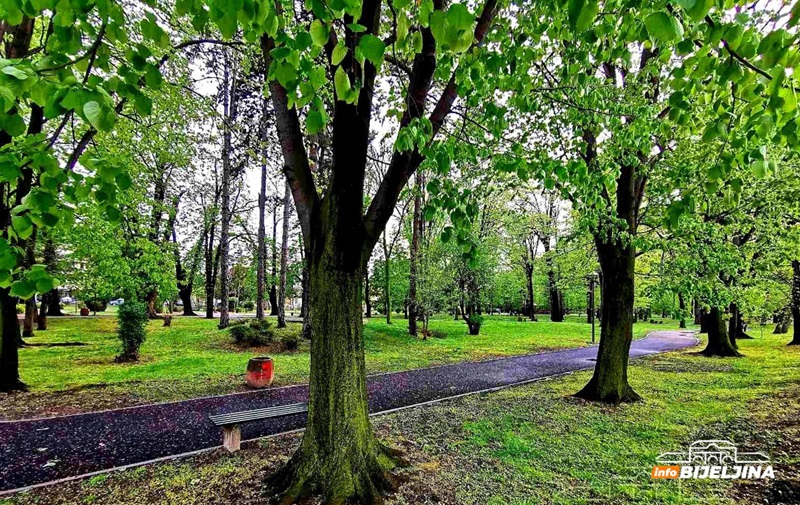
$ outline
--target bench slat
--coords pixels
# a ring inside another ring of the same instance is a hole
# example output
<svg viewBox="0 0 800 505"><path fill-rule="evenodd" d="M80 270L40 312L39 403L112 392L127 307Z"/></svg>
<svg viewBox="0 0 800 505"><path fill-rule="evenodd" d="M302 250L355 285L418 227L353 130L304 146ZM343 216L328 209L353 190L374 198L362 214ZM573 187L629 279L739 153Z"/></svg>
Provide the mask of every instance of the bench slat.
<svg viewBox="0 0 800 505"><path fill-rule="evenodd" d="M301 413L308 410L308 403L297 403L247 411L229 413L225 414L212 415L208 417L215 425L220 426L272 418Z"/></svg>

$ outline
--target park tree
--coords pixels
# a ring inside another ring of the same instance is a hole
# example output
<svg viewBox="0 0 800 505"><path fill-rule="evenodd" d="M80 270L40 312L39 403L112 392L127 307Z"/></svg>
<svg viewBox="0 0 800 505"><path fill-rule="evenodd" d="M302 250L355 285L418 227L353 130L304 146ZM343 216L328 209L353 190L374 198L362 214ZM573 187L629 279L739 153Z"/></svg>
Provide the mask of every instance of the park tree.
<svg viewBox="0 0 800 505"><path fill-rule="evenodd" d="M527 129L525 156L513 151L497 157L498 167L537 178L548 188L556 189L581 213L585 226L592 232L602 272L601 341L593 378L577 395L585 399L616 403L640 398L626 380L633 314L635 260L640 243L637 234L641 210L647 206L649 179L660 170L665 153L673 149L675 135L688 135L698 140L730 139L723 149L727 166L756 162L758 146L768 141L796 143L796 136L790 127L797 108L791 104L792 77L785 70L794 66L798 53L791 45L795 35L780 22L767 25L766 20L781 19L794 26L794 15L769 9L754 12L735 2L719 6L713 1L681 2L676 5L660 2L634 6L623 2L595 2L573 0L559 9L536 1L524 4L520 35L509 40L505 51L516 53L523 62L507 82L514 91L512 118L520 131ZM549 8L549 17L535 15ZM674 205L675 213L690 211Z"/></svg>
<svg viewBox="0 0 800 505"><path fill-rule="evenodd" d="M195 2L181 2L181 13L201 22L208 18L229 38L241 27L245 40L259 37L269 72L269 92L276 115L276 126L284 157L284 168L300 223L309 271L313 330L308 425L297 453L272 482L274 490L281 491L287 503L320 491L329 503L342 503L351 498L367 503L380 502L381 492L392 486L385 469L393 455L376 440L368 419L361 315L364 269L406 183L427 158L459 93L458 83L470 68L480 69L481 46L498 9L495 0L489 0L473 12L463 4L444 5L439 2L393 2L386 8L377 1L310 3L308 11L289 4L264 2L223 8L213 2L209 11L197 12ZM410 73L400 82L387 80L396 90L401 130L385 177L364 212L364 186L374 91L385 52L407 60ZM316 135L329 121L332 129L330 178L323 185L314 179L307 149L306 134ZM332 96L333 110L324 108L324 96ZM394 33L388 48L384 37ZM435 101L432 110L427 103L432 96ZM300 121L305 112L305 129Z"/></svg>

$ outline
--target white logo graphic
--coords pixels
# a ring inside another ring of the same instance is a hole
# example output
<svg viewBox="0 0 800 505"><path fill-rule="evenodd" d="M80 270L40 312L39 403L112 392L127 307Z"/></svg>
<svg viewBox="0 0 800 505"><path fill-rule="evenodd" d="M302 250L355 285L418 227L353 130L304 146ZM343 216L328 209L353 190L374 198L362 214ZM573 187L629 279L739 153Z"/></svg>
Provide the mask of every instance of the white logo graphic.
<svg viewBox="0 0 800 505"><path fill-rule="evenodd" d="M774 478L774 471L766 454L759 452L739 452L737 447L731 442L727 440L700 440L690 444L688 452L670 452L661 454L656 460L657 465L653 469L651 477L661 479L753 479Z"/></svg>

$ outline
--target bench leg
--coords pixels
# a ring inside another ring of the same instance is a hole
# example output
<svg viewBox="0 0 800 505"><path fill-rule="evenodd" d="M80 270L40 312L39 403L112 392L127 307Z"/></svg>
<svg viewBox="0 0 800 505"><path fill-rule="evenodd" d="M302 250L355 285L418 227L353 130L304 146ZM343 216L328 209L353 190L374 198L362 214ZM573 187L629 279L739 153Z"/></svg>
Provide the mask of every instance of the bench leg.
<svg viewBox="0 0 800 505"><path fill-rule="evenodd" d="M230 453L235 452L240 449L241 439L241 431L239 425L235 424L236 425L223 426L223 445Z"/></svg>

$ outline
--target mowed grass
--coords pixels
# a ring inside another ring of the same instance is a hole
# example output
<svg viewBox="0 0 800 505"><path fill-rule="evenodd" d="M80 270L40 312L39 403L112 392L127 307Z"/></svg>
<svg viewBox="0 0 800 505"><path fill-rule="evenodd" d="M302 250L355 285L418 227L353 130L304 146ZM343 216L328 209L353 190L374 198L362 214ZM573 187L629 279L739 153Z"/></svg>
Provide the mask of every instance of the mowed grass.
<svg viewBox="0 0 800 505"><path fill-rule="evenodd" d="M0 395L0 420L59 415L241 391L246 389L243 378L249 357L267 354L275 360L275 386L307 382L310 363L309 342L302 342L298 351L276 352L269 348L238 348L232 344L228 332L217 329L217 321L177 316L168 328L159 319L148 323L148 335L138 363L120 364L113 362L121 347L116 334L116 317L50 318L48 330L26 340L31 345L20 350L20 374L32 391L22 394ZM516 317L500 316L487 317L480 336L469 336L465 323L441 316L430 322L430 329L447 333L446 338L418 339L407 335L407 321L399 318L388 326L383 319L373 318L365 323L364 336L368 373L392 371L589 345L591 330L584 317L576 315L561 323L551 323L544 315L538 322L518 321ZM636 324L635 337L642 337L651 330L677 328L677 321L664 320L662 324ZM283 333L300 333L300 323L290 323L286 329L277 330L278 340Z"/></svg>
<svg viewBox="0 0 800 505"><path fill-rule="evenodd" d="M403 451L412 466L401 471L406 481L386 502L390 505L448 504L452 505L703 504L796 503L800 485L800 423L796 414L800 408L800 347L786 347L786 336L770 336L740 343L744 358L706 358L696 354L702 347L636 359L628 369L632 384L645 401L613 407L579 401L571 397L590 377L589 371L494 393L477 395L372 418L380 438ZM290 457L299 440L299 434L247 444L232 456L222 450L174 462L156 464L10 496L2 505L151 503L155 505L180 504L267 503L262 482ZM662 452L684 451L693 440L711 438L732 440L743 451L761 451L770 454L777 478L766 483L720 481L652 480L650 474L656 458Z"/></svg>
<svg viewBox="0 0 800 505"><path fill-rule="evenodd" d="M248 358L268 350L235 348L231 343L227 331L217 330L217 320L175 317L171 327L164 327L161 321L149 321L147 329L148 337L141 349L139 363L118 365L113 359L120 349L116 333L116 317L49 319L49 330L38 332L20 352L21 377L33 391L57 391L89 386L156 380L189 380L202 377L239 377L243 375ZM575 316L562 323L551 323L544 318L539 322L518 322L515 317L488 316L480 336L469 336L464 322L444 318L433 320L429 328L446 332L447 338L418 339L407 335L407 321L397 318L391 326L375 318L366 322L364 332L367 367L369 372L390 371L588 345L592 327L581 317ZM298 351L274 353L277 384L286 384L307 381L309 369L309 344L304 342ZM667 320L667 324L636 324L635 335L641 337L651 330L678 327L676 322ZM299 323L290 323L286 329L277 330L278 339L283 332L300 332ZM47 346L64 343L79 344L74 346Z"/></svg>

